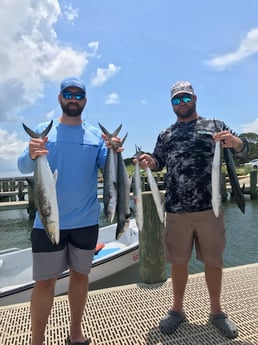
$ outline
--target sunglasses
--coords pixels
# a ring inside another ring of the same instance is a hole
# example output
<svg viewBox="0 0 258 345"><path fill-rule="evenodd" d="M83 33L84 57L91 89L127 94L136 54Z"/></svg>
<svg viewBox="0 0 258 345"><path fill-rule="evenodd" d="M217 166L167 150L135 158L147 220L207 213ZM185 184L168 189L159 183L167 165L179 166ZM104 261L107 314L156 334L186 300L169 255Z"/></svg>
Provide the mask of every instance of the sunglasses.
<svg viewBox="0 0 258 345"><path fill-rule="evenodd" d="M66 92L62 92L62 95L64 99L69 100L73 99L74 97L77 100L83 100L85 97L85 93L81 92L77 92L65 91Z"/></svg>
<svg viewBox="0 0 258 345"><path fill-rule="evenodd" d="M176 96L173 98L171 100L172 105L178 105L182 102L181 101L184 103L187 103L192 101L193 97L192 99L192 95L188 94L183 94L185 95L180 96L182 97Z"/></svg>

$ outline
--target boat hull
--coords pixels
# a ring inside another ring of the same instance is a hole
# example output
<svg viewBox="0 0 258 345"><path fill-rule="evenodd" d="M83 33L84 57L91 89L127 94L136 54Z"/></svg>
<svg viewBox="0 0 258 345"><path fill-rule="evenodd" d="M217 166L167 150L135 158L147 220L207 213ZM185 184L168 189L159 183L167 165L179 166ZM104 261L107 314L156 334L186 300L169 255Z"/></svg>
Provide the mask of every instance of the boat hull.
<svg viewBox="0 0 258 345"><path fill-rule="evenodd" d="M111 241L107 242L107 236L115 236L116 225L105 227L105 229L109 231L105 232L100 229L100 234L98 243L104 243L105 247L94 258L89 276L89 282L94 283L120 272L136 264L139 260L139 253L138 230L133 219L131 220L129 230L120 241ZM0 306L4 306L13 304L22 303L30 301L32 290L35 282L32 279L32 273L31 248L28 249L22 250L27 259L30 258L30 261L27 267L21 270L24 276L20 279L25 279L25 272L29 271L29 280L20 284L5 287L1 286L1 277L0 280ZM66 294L68 290L69 278L69 270L67 270L58 277L55 288L55 296ZM15 257L20 250L14 248L13 252L7 253L0 255L0 264L2 262L2 267L7 255ZM1 272L1 265L0 267L0 274Z"/></svg>

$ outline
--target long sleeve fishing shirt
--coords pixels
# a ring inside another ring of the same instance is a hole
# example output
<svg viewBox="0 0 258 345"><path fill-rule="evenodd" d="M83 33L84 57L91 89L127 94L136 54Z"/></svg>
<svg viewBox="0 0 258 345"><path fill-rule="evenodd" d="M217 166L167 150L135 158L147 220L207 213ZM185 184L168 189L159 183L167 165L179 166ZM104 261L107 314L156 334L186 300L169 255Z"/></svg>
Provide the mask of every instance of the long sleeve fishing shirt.
<svg viewBox="0 0 258 345"><path fill-rule="evenodd" d="M207 210L212 208L211 199L211 174L214 151L215 146L213 136L216 131L213 120L208 120L199 116L199 119L188 122L177 122L165 130L161 132L157 139L156 145L152 156L156 163L156 170L159 171L166 167L167 171L166 180L165 208L167 212L177 213L202 211ZM246 140L241 138L244 143L243 150L237 155L245 155L248 151L248 145ZM223 121L216 121L217 127L221 130L229 130Z"/></svg>
<svg viewBox="0 0 258 345"><path fill-rule="evenodd" d="M98 168L104 169L107 152L107 148L101 136L100 130L85 122L77 126L73 126L62 124L55 120L51 129L47 136L49 137L45 147L48 149L47 159L53 174L56 169L58 174L56 184L57 198L59 211L60 225L60 229L70 229L83 227L98 224L99 218L100 206L97 197L97 188ZM35 161L30 158L28 145L24 151L18 158L18 167L21 172L27 174L35 171ZM44 229L37 212L33 227ZM35 130L36 133L40 133L47 127L48 123L41 123Z"/></svg>

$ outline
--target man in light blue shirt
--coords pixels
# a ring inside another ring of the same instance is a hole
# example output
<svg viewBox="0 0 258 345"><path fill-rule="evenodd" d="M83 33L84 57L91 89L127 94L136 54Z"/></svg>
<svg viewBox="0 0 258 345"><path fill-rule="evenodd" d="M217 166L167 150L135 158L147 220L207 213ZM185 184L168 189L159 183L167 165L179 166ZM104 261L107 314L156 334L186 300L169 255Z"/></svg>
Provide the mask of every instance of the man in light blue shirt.
<svg viewBox="0 0 258 345"><path fill-rule="evenodd" d="M53 302L55 282L59 274L69 267L70 273L70 281L68 294L69 298L71 318L70 333L67 339L67 345L77 344L92 345L91 339L85 339L81 327L82 318L87 298L88 286L88 278L97 241L99 225L98 226L100 208L97 196L98 168L104 169L107 152L107 147L99 129L82 120L82 113L87 101L85 83L79 79L74 77L68 77L61 84L58 100L62 110L61 117L53 121L53 125L46 138L32 138L28 146L18 158L18 166L20 171L25 174L33 172L35 168L35 159L41 155L46 155L52 172L58 171L56 186L57 200L59 213L60 235L60 242L53 245L47 236L38 213L36 215L31 236L33 256L33 278L35 282L31 301L32 345L42 345L44 340L44 332ZM40 123L34 131L39 134L47 127L48 123Z"/></svg>

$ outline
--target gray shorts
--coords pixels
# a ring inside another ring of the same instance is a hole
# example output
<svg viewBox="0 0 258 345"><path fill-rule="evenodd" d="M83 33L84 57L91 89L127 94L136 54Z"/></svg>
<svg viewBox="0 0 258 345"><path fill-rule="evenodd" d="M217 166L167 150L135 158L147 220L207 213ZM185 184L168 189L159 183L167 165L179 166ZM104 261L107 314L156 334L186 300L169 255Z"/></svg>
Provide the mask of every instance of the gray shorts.
<svg viewBox="0 0 258 345"><path fill-rule="evenodd" d="M206 211L186 213L166 213L166 225L164 235L166 261L170 263L179 264L184 264L189 261L194 245L196 250L196 257L205 263L217 267L222 267L223 263L223 252L225 248L225 230L223 213L222 209L219 216L217 219L211 209Z"/></svg>
<svg viewBox="0 0 258 345"><path fill-rule="evenodd" d="M64 230L60 230L60 241L58 245L53 245L47 236L44 230L40 229L33 229L31 234L32 244L33 272L33 278L35 281L46 280L56 278L64 271L68 269L68 268L82 274L89 274L91 267L98 236L98 225L96 225L78 229Z"/></svg>

